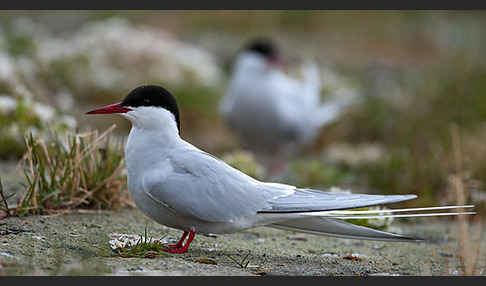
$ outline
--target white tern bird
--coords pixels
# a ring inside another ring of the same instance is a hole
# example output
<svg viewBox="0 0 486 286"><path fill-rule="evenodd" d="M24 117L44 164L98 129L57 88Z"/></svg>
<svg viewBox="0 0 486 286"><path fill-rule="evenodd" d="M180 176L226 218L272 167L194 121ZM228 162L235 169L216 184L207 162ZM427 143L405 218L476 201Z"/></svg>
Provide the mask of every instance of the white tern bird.
<svg viewBox="0 0 486 286"><path fill-rule="evenodd" d="M173 253L185 253L196 233L217 234L231 233L260 226L266 226L316 234L348 238L393 241L416 241L417 239L351 224L342 220L349 218L392 217L411 216L446 215L458 213L447 213L394 215L382 213L409 211L414 209L400 209L381 211L355 211L347 209L398 202L415 198L415 195L377 195L332 193L319 190L299 188L289 185L259 181L230 166L221 160L201 150L184 140L180 135L180 119L178 107L175 99L167 90L159 86L146 85L135 88L119 103L98 108L86 114L104 114L117 113L128 119L132 125L125 148L128 189L137 207L146 215L160 224L183 231L183 235L177 244L171 245L163 250ZM420 209L437 209L458 208L458 206L441 207Z"/></svg>
<svg viewBox="0 0 486 286"><path fill-rule="evenodd" d="M355 101L357 97L353 95L341 94L333 99L322 103L320 98L321 84L318 66L313 63L309 63L303 67L303 80L298 80L286 74L283 69L283 59L277 47L271 40L264 38L258 38L253 41L240 52L235 61L228 88L220 103L220 113L227 123L231 131L239 140L245 148L258 155L261 161L270 169L270 173L280 172L282 168L282 160L289 155L293 154L302 146L311 142L323 126L332 122L342 113L345 108Z"/></svg>

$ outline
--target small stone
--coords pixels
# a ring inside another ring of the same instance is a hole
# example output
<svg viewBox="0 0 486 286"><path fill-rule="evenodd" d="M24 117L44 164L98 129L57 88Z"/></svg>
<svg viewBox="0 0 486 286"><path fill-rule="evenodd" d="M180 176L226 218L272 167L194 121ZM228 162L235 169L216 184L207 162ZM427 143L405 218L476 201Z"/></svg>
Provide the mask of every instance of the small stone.
<svg viewBox="0 0 486 286"><path fill-rule="evenodd" d="M325 254L321 254L321 256L326 257L338 257L340 256L334 253L323 253Z"/></svg>
<svg viewBox="0 0 486 286"><path fill-rule="evenodd" d="M290 235L288 236L287 237L288 240L305 241L308 241L308 238L304 236L300 235Z"/></svg>
<svg viewBox="0 0 486 286"><path fill-rule="evenodd" d="M158 253L155 251L147 251L144 256L146 258L154 258L156 257Z"/></svg>
<svg viewBox="0 0 486 286"><path fill-rule="evenodd" d="M207 258L199 258L195 259L195 262L207 264L211 264L216 265L217 263L217 261L213 259Z"/></svg>
<svg viewBox="0 0 486 286"><path fill-rule="evenodd" d="M244 233L243 236L245 239L254 239L257 237L253 234L247 233Z"/></svg>
<svg viewBox="0 0 486 286"><path fill-rule="evenodd" d="M38 240L44 240L45 238L45 237L38 235L33 235L32 238L34 238Z"/></svg>
<svg viewBox="0 0 486 286"><path fill-rule="evenodd" d="M367 274L370 276L400 276L399 274L391 273L380 272L378 273L373 273Z"/></svg>
<svg viewBox="0 0 486 286"><path fill-rule="evenodd" d="M93 224L86 225L87 228L102 228L102 226L97 224L91 223Z"/></svg>
<svg viewBox="0 0 486 286"><path fill-rule="evenodd" d="M348 254L350 255L343 256L343 259L355 261L363 261L363 258L362 258L357 255L353 254Z"/></svg>
<svg viewBox="0 0 486 286"><path fill-rule="evenodd" d="M8 251L4 251L0 252L0 254L1 256L12 257L14 256L14 253L10 251L6 250Z"/></svg>
<svg viewBox="0 0 486 286"><path fill-rule="evenodd" d="M438 252L440 253L438 254L444 257L453 257L453 255L449 253Z"/></svg>
<svg viewBox="0 0 486 286"><path fill-rule="evenodd" d="M460 272L457 270L451 270L450 273L452 275L460 275Z"/></svg>

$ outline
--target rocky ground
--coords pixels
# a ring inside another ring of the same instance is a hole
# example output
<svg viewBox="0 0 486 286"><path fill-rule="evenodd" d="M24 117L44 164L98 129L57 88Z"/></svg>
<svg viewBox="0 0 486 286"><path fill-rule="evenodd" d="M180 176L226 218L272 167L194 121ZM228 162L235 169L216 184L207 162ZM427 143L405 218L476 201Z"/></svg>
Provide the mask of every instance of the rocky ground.
<svg viewBox="0 0 486 286"><path fill-rule="evenodd" d="M461 249L459 240L460 228L455 219L446 218L402 220L393 222L388 231L425 238L426 242L412 243L380 242L333 238L261 227L237 233L212 237L197 235L186 254L164 254L149 258L122 258L109 247L110 234L117 233L143 235L146 229L150 237L163 237L168 240L177 240L182 232L159 225L145 216L138 209L126 208L119 211L107 211L83 213L73 213L45 216L8 217L0 220L0 275L154 275L255 276L282 275L286 276L307 275L317 276L426 275L464 275L460 257ZM3 184L8 193L20 193L22 180L15 162L3 163L0 167ZM486 235L486 227L483 227L483 239L476 241L473 235L468 235L473 246L480 246L475 275L486 275Z"/></svg>
<svg viewBox="0 0 486 286"><path fill-rule="evenodd" d="M366 276L379 275L463 275L459 256L458 225L452 220L420 221L393 224L393 231L427 238L428 242L414 243L391 243L342 239L298 233L268 228L258 228L237 233L212 237L197 235L187 254L170 254L157 256L153 258L122 258L111 250L109 244L109 233L143 234L147 228L149 236L176 240L182 232L156 224L136 209L124 209L120 211L105 211L97 213L75 213L51 216L10 217L0 220L0 275L225 275L292 275L334 276L351 275ZM486 274L484 254L486 241L481 240L481 252L475 274L482 275Z"/></svg>

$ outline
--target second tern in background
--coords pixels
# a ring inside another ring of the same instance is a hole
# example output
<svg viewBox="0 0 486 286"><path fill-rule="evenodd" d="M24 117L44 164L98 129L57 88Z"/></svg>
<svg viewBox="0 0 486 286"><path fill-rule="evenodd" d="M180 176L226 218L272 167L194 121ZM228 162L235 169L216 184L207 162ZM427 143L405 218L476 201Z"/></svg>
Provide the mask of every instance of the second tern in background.
<svg viewBox="0 0 486 286"><path fill-rule="evenodd" d="M166 90L159 86L142 86L132 90L121 102L92 110L87 114L104 114L117 113L128 119L132 124L125 151L128 189L137 207L146 215L162 225L182 230L183 234L179 242L163 250L173 253L185 253L196 233L217 234L231 233L260 226L266 226L316 234L348 238L393 241L416 241L417 239L351 224L342 220L352 218L433 216L458 214L456 213L434 213L395 215L386 213L407 211L458 208L458 206L428 208L361 211L347 209L404 201L415 198L415 195L377 195L334 193L296 187L289 185L263 182L255 179L230 166L223 161L199 149L180 137L180 120L179 111L175 98Z"/></svg>
<svg viewBox="0 0 486 286"><path fill-rule="evenodd" d="M231 130L237 137L245 148L257 154L259 158L265 158L265 164L272 170L282 169L282 161L285 156L296 151L301 145L312 142L321 127L332 122L341 114L344 108L354 102L355 96L341 96L323 103L320 98L321 86L321 81L317 65L312 63L305 65L303 69L303 80L298 80L287 75L282 68L284 61L279 51L274 43L266 39L257 39L249 44L237 57L234 66L228 89L220 104L220 113L226 120Z"/></svg>

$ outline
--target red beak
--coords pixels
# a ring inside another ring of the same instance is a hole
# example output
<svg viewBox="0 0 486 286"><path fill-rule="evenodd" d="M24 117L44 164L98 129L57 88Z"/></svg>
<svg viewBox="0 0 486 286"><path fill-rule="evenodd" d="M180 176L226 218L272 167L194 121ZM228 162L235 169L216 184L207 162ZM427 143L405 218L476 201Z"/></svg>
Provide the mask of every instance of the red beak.
<svg viewBox="0 0 486 286"><path fill-rule="evenodd" d="M286 69L287 67L287 62L283 59L279 57L273 57L269 59L269 63L272 65L282 69Z"/></svg>
<svg viewBox="0 0 486 286"><path fill-rule="evenodd" d="M85 114L106 114L121 113L125 113L129 111L131 111L131 109L121 106L120 103L115 103L117 104L113 104L101 107L90 111Z"/></svg>

